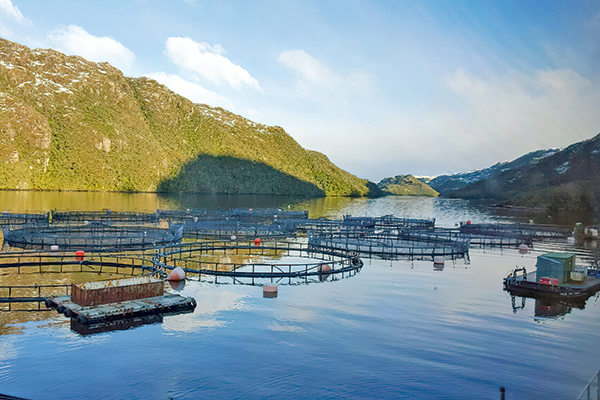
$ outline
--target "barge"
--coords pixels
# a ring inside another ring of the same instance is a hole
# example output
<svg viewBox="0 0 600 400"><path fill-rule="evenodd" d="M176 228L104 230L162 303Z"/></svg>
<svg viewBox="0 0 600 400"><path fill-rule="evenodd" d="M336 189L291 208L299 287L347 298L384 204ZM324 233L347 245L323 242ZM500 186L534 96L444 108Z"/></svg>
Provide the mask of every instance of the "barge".
<svg viewBox="0 0 600 400"><path fill-rule="evenodd" d="M557 279L543 277L536 281L530 281L527 277L527 272L525 268L517 268L509 273L504 279L504 289L512 294L520 296L551 300L573 302L580 302L586 300L600 289L600 279L593 277L586 277L583 281L579 282L559 283Z"/></svg>
<svg viewBox="0 0 600 400"><path fill-rule="evenodd" d="M503 281L504 289L514 295L554 301L567 301L571 303L584 302L595 293L600 290L600 271L589 269L579 269L575 267L575 255L568 253L558 253L554 252L538 256L536 274L537 278L529 279L532 274L528 276L526 268L516 268L505 276Z"/></svg>
<svg viewBox="0 0 600 400"><path fill-rule="evenodd" d="M79 324L94 324L159 315L192 312L196 306L195 298L186 297L176 294L164 293L165 281L150 277L135 277L131 278L92 282L72 285L71 296L63 296L45 299L46 307L55 309Z"/></svg>

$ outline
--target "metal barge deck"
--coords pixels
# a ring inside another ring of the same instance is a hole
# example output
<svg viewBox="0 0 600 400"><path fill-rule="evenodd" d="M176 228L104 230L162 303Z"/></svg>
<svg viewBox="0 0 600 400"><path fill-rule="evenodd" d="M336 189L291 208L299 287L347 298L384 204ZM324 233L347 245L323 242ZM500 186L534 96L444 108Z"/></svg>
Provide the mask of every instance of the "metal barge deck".
<svg viewBox="0 0 600 400"><path fill-rule="evenodd" d="M55 308L60 313L82 324L94 324L130 318L134 318L158 314L164 314L190 312L194 310L196 306L196 302L193 298L181 296L177 294L166 294L161 296L119 302L92 306L81 306L72 301L71 296L64 296L46 299L45 305L49 308Z"/></svg>

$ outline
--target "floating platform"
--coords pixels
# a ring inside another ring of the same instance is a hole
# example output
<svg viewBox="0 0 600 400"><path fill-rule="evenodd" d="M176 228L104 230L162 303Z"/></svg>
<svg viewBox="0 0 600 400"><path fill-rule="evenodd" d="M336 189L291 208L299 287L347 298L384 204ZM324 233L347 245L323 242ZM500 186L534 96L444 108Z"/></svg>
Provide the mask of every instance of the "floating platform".
<svg viewBox="0 0 600 400"><path fill-rule="evenodd" d="M160 314L168 314L190 312L194 310L196 306L196 302L194 298L186 297L176 294L164 294L166 295L153 297L92 306L81 306L72 301L71 296L64 296L46 299L45 303L48 308L56 308L58 312L63 314L81 324L94 324Z"/></svg>
<svg viewBox="0 0 600 400"><path fill-rule="evenodd" d="M508 274L504 279L504 289L512 294L519 296L530 297L538 299L564 301L572 303L583 302L600 290L600 279L595 276L585 276L582 281L577 282L573 281L555 284L527 280L527 271L522 275L518 275L518 272L524 271L524 268L519 268ZM547 280L549 278L541 278L543 279Z"/></svg>

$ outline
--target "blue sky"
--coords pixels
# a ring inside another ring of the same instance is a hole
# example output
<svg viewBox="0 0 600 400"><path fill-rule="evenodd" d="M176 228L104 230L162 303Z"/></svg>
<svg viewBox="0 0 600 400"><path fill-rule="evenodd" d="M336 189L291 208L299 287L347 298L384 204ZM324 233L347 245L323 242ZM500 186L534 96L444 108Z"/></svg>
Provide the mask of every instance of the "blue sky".
<svg viewBox="0 0 600 400"><path fill-rule="evenodd" d="M600 1L509 0L501 1L278 1L126 0L112 1L58 0L52 1L0 0L0 36L31 47L50 48L96 61L108 61L129 76L150 76L193 101L223 107L259 123L281 126L304 147L325 153L335 164L360 177L375 181L398 174L435 175L488 167L496 162L514 159L532 150L562 147L600 134Z"/></svg>

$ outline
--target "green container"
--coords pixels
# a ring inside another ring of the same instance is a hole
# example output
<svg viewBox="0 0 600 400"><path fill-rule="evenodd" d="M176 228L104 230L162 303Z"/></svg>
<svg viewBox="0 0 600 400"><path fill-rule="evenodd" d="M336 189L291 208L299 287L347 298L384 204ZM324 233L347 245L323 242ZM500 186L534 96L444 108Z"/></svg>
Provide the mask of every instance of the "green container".
<svg viewBox="0 0 600 400"><path fill-rule="evenodd" d="M538 256L536 265L537 271L537 279L544 277L554 278L558 279L561 284L569 281L570 273L575 267L575 254L569 253L553 252Z"/></svg>

